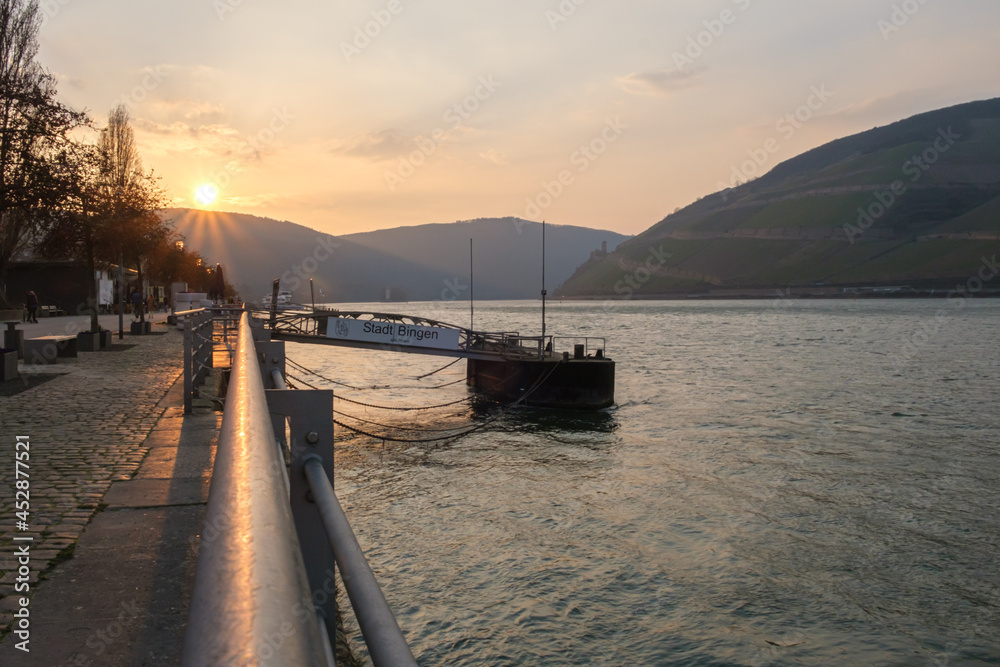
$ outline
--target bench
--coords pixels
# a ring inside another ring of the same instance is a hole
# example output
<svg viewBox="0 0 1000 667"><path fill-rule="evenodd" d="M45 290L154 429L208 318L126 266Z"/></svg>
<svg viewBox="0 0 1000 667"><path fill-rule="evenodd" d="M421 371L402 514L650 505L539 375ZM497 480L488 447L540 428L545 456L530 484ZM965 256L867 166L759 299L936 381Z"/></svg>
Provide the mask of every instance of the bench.
<svg viewBox="0 0 1000 667"><path fill-rule="evenodd" d="M65 315L66 311L62 310L55 306L40 306L38 311L41 316L53 317Z"/></svg>
<svg viewBox="0 0 1000 667"><path fill-rule="evenodd" d="M74 358L78 356L77 339L76 335L52 335L24 340L24 363L29 364L50 364L55 363L57 358Z"/></svg>

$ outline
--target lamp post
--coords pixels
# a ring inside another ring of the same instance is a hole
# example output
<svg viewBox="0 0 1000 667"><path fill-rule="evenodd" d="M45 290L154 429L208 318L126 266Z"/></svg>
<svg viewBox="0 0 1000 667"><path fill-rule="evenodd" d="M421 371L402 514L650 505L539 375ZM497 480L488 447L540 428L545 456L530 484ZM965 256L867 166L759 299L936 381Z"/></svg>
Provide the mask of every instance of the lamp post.
<svg viewBox="0 0 1000 667"><path fill-rule="evenodd" d="M119 287L118 294L119 308L119 340L123 340L124 322L123 316L124 310L124 280L123 257L120 252L119 263Z"/></svg>

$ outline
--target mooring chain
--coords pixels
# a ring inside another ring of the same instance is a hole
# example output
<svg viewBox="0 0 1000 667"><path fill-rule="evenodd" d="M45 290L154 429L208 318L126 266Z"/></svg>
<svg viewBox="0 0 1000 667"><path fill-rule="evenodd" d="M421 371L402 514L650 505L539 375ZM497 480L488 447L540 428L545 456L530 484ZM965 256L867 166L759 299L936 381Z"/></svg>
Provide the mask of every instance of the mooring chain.
<svg viewBox="0 0 1000 667"><path fill-rule="evenodd" d="M477 398L476 396L467 396L457 400L448 403L430 406L400 407L382 405L362 402L351 399L335 394L335 398L350 403L364 407L398 411L418 411L436 409L453 406L463 402ZM306 382L300 378L296 377L294 379L299 382L312 389L317 389L319 388ZM502 402L498 401L482 396L477 397L481 400L502 404ZM516 375L517 375L517 370L502 381L505 383ZM305 368L321 379L333 382L333 381ZM461 379L449 384L456 384L464 380ZM547 380L551 372L543 378ZM295 365L304 368L299 364L292 362Z"/></svg>
<svg viewBox="0 0 1000 667"><path fill-rule="evenodd" d="M425 443L456 439L463 437L483 428L491 422L485 422L463 432L454 434L429 438L412 439L410 438L401 438L371 433L344 423L334 418L333 422L338 425L351 431L377 440L405 443Z"/></svg>
<svg viewBox="0 0 1000 667"><path fill-rule="evenodd" d="M286 357L286 362L293 365L302 371L313 375L328 382L354 390L363 391L376 388L378 387L364 388L358 387L334 380L326 377L313 370L308 368L303 365L298 363L291 359Z"/></svg>
<svg viewBox="0 0 1000 667"><path fill-rule="evenodd" d="M428 410L449 407L472 399L474 396L467 396L452 402L436 405L428 406L406 407L399 407L371 404L357 401L347 398L341 396L335 395L334 398L365 407L380 409L399 411L415 411Z"/></svg>
<svg viewBox="0 0 1000 667"><path fill-rule="evenodd" d="M419 380L442 371L449 368L463 359L459 357L443 367L429 373L419 376L413 378Z"/></svg>
<svg viewBox="0 0 1000 667"><path fill-rule="evenodd" d="M326 381L334 384L358 391L367 391L393 388L392 385L374 385L370 387L359 387L347 384L327 377L290 359L285 360L295 366L300 370L308 373ZM407 389L438 389L448 387L466 381L466 378L460 378L455 381L439 385L431 386L401 386L396 388ZM438 372L449 367L462 358L459 358L450 364L433 372L414 379L419 379Z"/></svg>
<svg viewBox="0 0 1000 667"><path fill-rule="evenodd" d="M488 419L481 423L470 428L463 432L451 435L420 439L402 438L374 434L333 419L334 423L353 432L378 440L405 443L423 443L457 439L482 429L505 416L511 410L527 399L535 391L540 388L563 362L561 359L545 376L541 378L520 397L495 416Z"/></svg>
<svg viewBox="0 0 1000 667"><path fill-rule="evenodd" d="M401 431L428 432L438 432L440 433L460 430L466 426L456 426L448 428L435 428L413 427L401 426L383 423L363 418L334 409L333 412L347 418L385 428Z"/></svg>

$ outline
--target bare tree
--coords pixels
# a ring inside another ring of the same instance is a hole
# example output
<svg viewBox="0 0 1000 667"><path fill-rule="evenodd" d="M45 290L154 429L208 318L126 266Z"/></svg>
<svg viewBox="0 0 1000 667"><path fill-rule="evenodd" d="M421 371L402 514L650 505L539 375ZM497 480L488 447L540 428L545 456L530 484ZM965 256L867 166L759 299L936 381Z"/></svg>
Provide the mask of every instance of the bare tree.
<svg viewBox="0 0 1000 667"><path fill-rule="evenodd" d="M99 217L104 221L101 230L103 238L101 245L107 257L121 266L130 264L137 269L139 286L143 283L144 269L148 256L170 237L170 229L157 212L166 205L166 197L152 172L145 174L136 146L127 108L120 104L110 112L107 126L101 133L97 148L99 165L98 196ZM119 295L120 316L123 308L122 283ZM140 320L145 322L145 315L140 306Z"/></svg>
<svg viewBox="0 0 1000 667"><path fill-rule="evenodd" d="M52 212L65 204L72 195L74 180L73 144L69 132L87 121L85 115L71 110L55 101L55 80L35 62L38 46L37 37L41 20L37 0L0 0L0 301L7 302L5 279L11 260L37 238Z"/></svg>

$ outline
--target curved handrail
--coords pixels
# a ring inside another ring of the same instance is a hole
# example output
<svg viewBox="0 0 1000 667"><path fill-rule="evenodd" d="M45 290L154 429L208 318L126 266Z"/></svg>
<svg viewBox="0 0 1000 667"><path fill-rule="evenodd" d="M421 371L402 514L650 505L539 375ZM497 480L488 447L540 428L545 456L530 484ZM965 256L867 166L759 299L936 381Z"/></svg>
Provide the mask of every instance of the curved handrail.
<svg viewBox="0 0 1000 667"><path fill-rule="evenodd" d="M271 665L326 665L322 636L313 606L301 603L310 599L310 590L285 486L275 478L284 467L274 436L247 313L242 315L215 463L205 522L206 528L200 545L194 590L182 654L182 665L256 664Z"/></svg>

